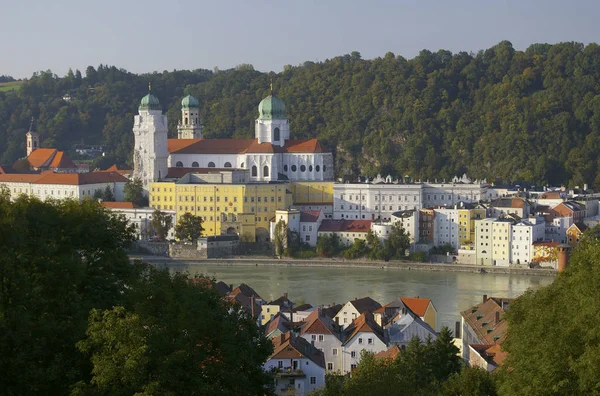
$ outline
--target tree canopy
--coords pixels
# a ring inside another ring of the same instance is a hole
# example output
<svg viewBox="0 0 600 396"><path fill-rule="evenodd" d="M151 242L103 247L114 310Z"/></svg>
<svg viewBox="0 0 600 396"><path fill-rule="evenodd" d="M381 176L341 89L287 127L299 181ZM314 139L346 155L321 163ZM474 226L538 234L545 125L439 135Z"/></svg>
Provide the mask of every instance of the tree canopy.
<svg viewBox="0 0 600 396"><path fill-rule="evenodd" d="M204 230L203 225L202 227L203 220L201 216L197 216L187 212L179 217L179 221L175 228L175 234L176 238L182 241L196 242L201 236Z"/></svg>
<svg viewBox="0 0 600 396"><path fill-rule="evenodd" d="M206 137L254 137L253 125L259 101L269 93L269 81L273 79L274 91L286 104L293 138L317 137L334 152L337 176L391 174L397 177L407 175L414 179L447 179L465 172L472 178L512 182L591 184L600 187L600 47L594 43L533 44L524 51L516 51L510 42L504 41L477 53L422 50L413 60L389 53L374 59L363 59L357 52L322 61L287 67L280 73L262 73L247 65L229 70L206 70L178 71L136 75L113 66L101 65L59 77L50 71L39 72L23 82L19 90L0 93L0 163L12 163L25 154L25 134L33 117L43 145L68 150L76 143L103 144L105 154L94 165L108 166L115 162L131 164L133 116L150 80L168 118L171 136L175 137L182 97L188 93L196 96L202 105L200 111ZM62 100L67 92L72 99Z"/></svg>

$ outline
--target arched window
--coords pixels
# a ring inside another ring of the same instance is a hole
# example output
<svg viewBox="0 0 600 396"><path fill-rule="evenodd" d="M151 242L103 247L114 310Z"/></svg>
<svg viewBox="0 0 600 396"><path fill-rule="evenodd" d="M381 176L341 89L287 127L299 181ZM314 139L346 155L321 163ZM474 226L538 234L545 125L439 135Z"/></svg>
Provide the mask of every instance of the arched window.
<svg viewBox="0 0 600 396"><path fill-rule="evenodd" d="M183 167L183 163L181 161L177 161L176 163L176 167Z"/></svg>
<svg viewBox="0 0 600 396"><path fill-rule="evenodd" d="M188 125L188 117L185 117L185 125Z"/></svg>
<svg viewBox="0 0 600 396"><path fill-rule="evenodd" d="M284 165L284 172L287 172L288 170L288 165Z"/></svg>
<svg viewBox="0 0 600 396"><path fill-rule="evenodd" d="M252 166L251 175L252 177L256 177L257 175L257 168L254 164L254 166Z"/></svg>
<svg viewBox="0 0 600 396"><path fill-rule="evenodd" d="M263 177L268 177L269 175L269 168L268 166L264 166L263 169Z"/></svg>
<svg viewBox="0 0 600 396"><path fill-rule="evenodd" d="M326 172L326 165L323 165L323 172Z"/></svg>
<svg viewBox="0 0 600 396"><path fill-rule="evenodd" d="M208 163L208 167L210 168L214 168L216 167L214 161L213 163L212 161Z"/></svg>
<svg viewBox="0 0 600 396"><path fill-rule="evenodd" d="M243 161L241 164L241 168L245 168L245 164Z"/></svg>
<svg viewBox="0 0 600 396"><path fill-rule="evenodd" d="M194 168L198 168L199 167L199 163L195 161L192 163L192 167Z"/></svg>
<svg viewBox="0 0 600 396"><path fill-rule="evenodd" d="M227 168L231 168L232 166L230 162L225 162L224 167Z"/></svg>
<svg viewBox="0 0 600 396"><path fill-rule="evenodd" d="M275 141L279 141L280 139L280 130L279 128L275 128L274 131L273 140Z"/></svg>
<svg viewBox="0 0 600 396"><path fill-rule="evenodd" d="M312 172L313 170L313 166L311 165L309 165L309 172Z"/></svg>
<svg viewBox="0 0 600 396"><path fill-rule="evenodd" d="M302 171L300 172L304 172L306 171L306 167L305 165L301 165L300 170Z"/></svg>
<svg viewBox="0 0 600 396"><path fill-rule="evenodd" d="M315 168L316 172L319 172L320 170L320 166L318 165L317 164Z"/></svg>
<svg viewBox="0 0 600 396"><path fill-rule="evenodd" d="M296 172L297 168L296 165L292 165L291 168L292 172Z"/></svg>

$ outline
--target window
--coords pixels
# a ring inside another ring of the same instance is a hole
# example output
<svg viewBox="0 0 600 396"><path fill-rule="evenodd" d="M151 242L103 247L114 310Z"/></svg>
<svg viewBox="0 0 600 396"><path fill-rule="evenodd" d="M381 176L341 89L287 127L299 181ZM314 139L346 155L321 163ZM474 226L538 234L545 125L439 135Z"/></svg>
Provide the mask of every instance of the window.
<svg viewBox="0 0 600 396"><path fill-rule="evenodd" d="M283 170L284 168L284 172L287 172L288 170L288 165L284 165Z"/></svg>
<svg viewBox="0 0 600 396"><path fill-rule="evenodd" d="M274 131L273 140L275 141L279 141L280 139L280 130L279 128L275 128Z"/></svg>
<svg viewBox="0 0 600 396"><path fill-rule="evenodd" d="M334 366L333 367L333 363L329 362L327 364L327 370L332 371Z"/></svg>
<svg viewBox="0 0 600 396"><path fill-rule="evenodd" d="M373 338L368 338L368 343L369 345L373 345Z"/></svg>
<svg viewBox="0 0 600 396"><path fill-rule="evenodd" d="M194 161L193 163L192 161L192 167L194 168L198 168L199 166L198 162Z"/></svg>
<svg viewBox="0 0 600 396"><path fill-rule="evenodd" d="M322 334L318 336L318 338L319 342L323 342L324 340L324 334L323 336Z"/></svg>
<svg viewBox="0 0 600 396"><path fill-rule="evenodd" d="M361 338L358 339L358 344L363 344L363 339Z"/></svg>
<svg viewBox="0 0 600 396"><path fill-rule="evenodd" d="M326 165L323 165L323 172L326 172Z"/></svg>
<svg viewBox="0 0 600 396"><path fill-rule="evenodd" d="M356 369L357 365L355 364L351 364L351 370L352 370Z"/></svg>
<svg viewBox="0 0 600 396"><path fill-rule="evenodd" d="M257 175L257 168L254 164L254 166L252 166L251 175L252 177L256 177Z"/></svg>
<svg viewBox="0 0 600 396"><path fill-rule="evenodd" d="M351 351L351 358L356 358L356 351Z"/></svg>
<svg viewBox="0 0 600 396"><path fill-rule="evenodd" d="M183 167L183 163L181 161L177 161L176 163L176 167Z"/></svg>
<svg viewBox="0 0 600 396"><path fill-rule="evenodd" d="M233 165L229 162L225 162L224 167L227 168L231 168L232 166Z"/></svg>
<svg viewBox="0 0 600 396"><path fill-rule="evenodd" d="M314 333L312 336L311 334L311 339L312 341L316 341L317 338L315 337L317 337Z"/></svg>
<svg viewBox="0 0 600 396"><path fill-rule="evenodd" d="M214 168L216 167L215 163L211 161L211 162L208 163L208 167L210 168Z"/></svg>
<svg viewBox="0 0 600 396"><path fill-rule="evenodd" d="M310 378L310 383L311 385L315 385L316 383L316 377L312 376Z"/></svg>
<svg viewBox="0 0 600 396"><path fill-rule="evenodd" d="M320 166L318 165L317 164L315 168L316 172L319 172L320 170Z"/></svg>
<svg viewBox="0 0 600 396"><path fill-rule="evenodd" d="M296 172L297 168L296 165L292 165L291 168L292 172Z"/></svg>
<svg viewBox="0 0 600 396"><path fill-rule="evenodd" d="M312 172L313 170L313 166L311 165L309 165L309 172Z"/></svg>
<svg viewBox="0 0 600 396"><path fill-rule="evenodd" d="M264 166L263 171L263 177L268 177L269 175L269 168L268 166Z"/></svg>
<svg viewBox="0 0 600 396"><path fill-rule="evenodd" d="M283 361L278 361L278 368L283 368Z"/></svg>
<svg viewBox="0 0 600 396"><path fill-rule="evenodd" d="M333 348L332 350L332 354L333 356L337 356L338 354L338 350L337 348Z"/></svg>
<svg viewBox="0 0 600 396"><path fill-rule="evenodd" d="M303 172L307 171L306 170L306 166L305 165L301 165L300 167L300 171Z"/></svg>

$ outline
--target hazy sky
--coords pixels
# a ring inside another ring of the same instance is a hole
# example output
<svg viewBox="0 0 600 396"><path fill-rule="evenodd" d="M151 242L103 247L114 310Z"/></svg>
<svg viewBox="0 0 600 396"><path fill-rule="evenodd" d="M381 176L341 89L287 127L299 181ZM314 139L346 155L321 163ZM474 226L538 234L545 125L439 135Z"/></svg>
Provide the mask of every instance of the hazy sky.
<svg viewBox="0 0 600 396"><path fill-rule="evenodd" d="M277 1L187 0L100 1L80 0L0 0L0 75L7 74L18 78L31 76L34 71L50 69L61 77L70 68L84 70L89 65L106 64L124 68L136 73L179 69L214 68L228 69L242 63L249 63L261 71L281 71L286 64L296 65L308 60L319 61L358 50L365 59L382 56L389 51L411 59L422 49L447 49L453 52L486 49L505 39L511 41L516 49L524 49L532 43L541 42L554 43L563 41L596 42L600 40L600 0L362 0L281 0Z"/></svg>

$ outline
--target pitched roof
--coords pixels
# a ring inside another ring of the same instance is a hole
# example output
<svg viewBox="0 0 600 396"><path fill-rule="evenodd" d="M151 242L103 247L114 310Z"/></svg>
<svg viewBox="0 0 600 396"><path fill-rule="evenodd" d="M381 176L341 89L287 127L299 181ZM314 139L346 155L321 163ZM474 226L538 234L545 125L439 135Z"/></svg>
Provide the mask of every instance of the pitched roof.
<svg viewBox="0 0 600 396"><path fill-rule="evenodd" d="M344 220L324 219L321 224L318 231L321 232L368 232L371 227L371 220Z"/></svg>
<svg viewBox="0 0 600 396"><path fill-rule="evenodd" d="M365 297L349 301L356 309L360 314L367 312L371 313L381 307L381 304L369 297Z"/></svg>
<svg viewBox="0 0 600 396"><path fill-rule="evenodd" d="M50 168L63 169L76 169L77 166L71 159L67 154L62 151L57 151L48 167Z"/></svg>
<svg viewBox="0 0 600 396"><path fill-rule="evenodd" d="M246 296L247 297L253 297L257 299L262 299L251 287L244 283L241 283L238 287L232 290L230 294L231 296L235 296L238 294L242 294Z"/></svg>
<svg viewBox="0 0 600 396"><path fill-rule="evenodd" d="M269 321L267 326L265 330L265 334L267 337L275 331L279 329L283 333L288 332L291 328L291 324L289 320L279 312L274 316L274 318Z"/></svg>
<svg viewBox="0 0 600 396"><path fill-rule="evenodd" d="M323 352L313 346L303 338L294 336L289 332L288 332L272 339L274 350L273 354L271 355L269 359L282 359L305 358L309 359L319 366L325 369L325 361Z"/></svg>
<svg viewBox="0 0 600 396"><path fill-rule="evenodd" d="M312 305L307 303L294 307L293 311L296 312L304 311L308 310L312 308Z"/></svg>
<svg viewBox="0 0 600 396"><path fill-rule="evenodd" d="M486 301L460 313L464 320L472 329L481 341L483 343L490 345L497 343L501 343L505 338L507 329L507 322L503 320L504 310L507 309L512 299L500 298L487 298ZM496 322L497 317L499 320Z"/></svg>
<svg viewBox="0 0 600 396"><path fill-rule="evenodd" d="M321 211L319 210L310 210L308 211L301 211L300 216L300 222L316 222L318 219L320 215Z"/></svg>
<svg viewBox="0 0 600 396"><path fill-rule="evenodd" d="M168 139L168 151L173 154L232 154L255 153L274 153L278 152L299 153L319 153L323 152L321 145L317 139L286 140L283 147L276 146L267 142L258 144L258 139Z"/></svg>
<svg viewBox="0 0 600 396"><path fill-rule="evenodd" d="M572 226L574 226L578 228L580 232L583 232L589 228L585 223L581 222L576 222L575 224L574 222Z"/></svg>
<svg viewBox="0 0 600 396"><path fill-rule="evenodd" d="M118 173L112 172L102 172L80 173L63 173L45 172L33 183L38 184L47 184L70 185L80 185L104 183L121 182L125 183L129 180Z"/></svg>
<svg viewBox="0 0 600 396"><path fill-rule="evenodd" d="M374 355L374 358L380 360L394 359L399 355L401 351L399 346L398 345L394 345L388 349L384 351L382 351Z"/></svg>
<svg viewBox="0 0 600 396"><path fill-rule="evenodd" d="M222 296L224 296L228 294L231 290L230 286L223 282L224 281L219 281L214 284L214 289Z"/></svg>
<svg viewBox="0 0 600 396"><path fill-rule="evenodd" d="M430 299L417 297L411 298L407 298L403 297L401 300L407 308L420 317L424 316L431 301Z"/></svg>
<svg viewBox="0 0 600 396"><path fill-rule="evenodd" d="M341 304L335 304L328 307L326 307L322 308L322 313L327 316L333 319L342 308L344 306Z"/></svg>
<svg viewBox="0 0 600 396"><path fill-rule="evenodd" d="M336 328L336 326L332 319L322 313L321 309L315 309L305 320L306 324L302 327L300 335L307 334L329 334L333 335L339 339L340 337L339 331Z"/></svg>
<svg viewBox="0 0 600 396"><path fill-rule="evenodd" d="M122 175L128 174L132 174L133 172L133 170L129 169L119 169L117 165L115 164L112 165L112 166L106 169L107 170L105 171L116 172Z"/></svg>
<svg viewBox="0 0 600 396"><path fill-rule="evenodd" d="M502 365L504 361L508 354L507 352L503 351L500 344L489 345L485 344L469 344L469 346L477 352L482 358L496 367Z"/></svg>
<svg viewBox="0 0 600 396"><path fill-rule="evenodd" d="M284 293L284 295L268 303L268 305L276 305L280 307L281 308L285 307L286 308L292 307L295 305L293 301L289 300L289 299Z"/></svg>
<svg viewBox="0 0 600 396"><path fill-rule="evenodd" d="M54 156L58 150L51 148L38 148L31 153L27 158L27 160L31 166L37 168L42 167L49 163Z"/></svg>
<svg viewBox="0 0 600 396"><path fill-rule="evenodd" d="M19 174L2 173L0 176L0 182L4 182L25 183L33 183L41 177L41 174L25 174L17 173Z"/></svg>
<svg viewBox="0 0 600 396"><path fill-rule="evenodd" d="M355 336L362 332L367 332L375 334L381 341L385 343L385 337L383 329L375 322L371 313L365 312L359 316L349 325L345 331L345 339L344 344L346 344L352 340Z"/></svg>
<svg viewBox="0 0 600 396"><path fill-rule="evenodd" d="M517 208L525 208L526 201L522 198L499 198L491 202L490 206L494 207Z"/></svg>
<svg viewBox="0 0 600 396"><path fill-rule="evenodd" d="M389 343L408 343L415 337L419 338L424 343L430 336L434 341L437 335L433 328L419 317L408 314L409 315L403 315L397 320L394 319L388 329Z"/></svg>
<svg viewBox="0 0 600 396"><path fill-rule="evenodd" d="M104 207L111 209L131 209L138 208L140 207L132 202L112 202L104 201L100 204Z"/></svg>

